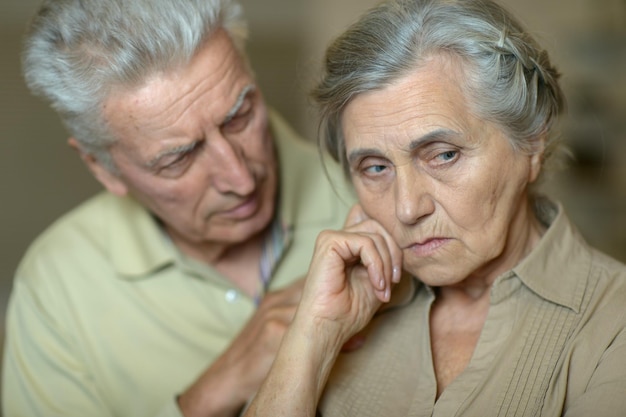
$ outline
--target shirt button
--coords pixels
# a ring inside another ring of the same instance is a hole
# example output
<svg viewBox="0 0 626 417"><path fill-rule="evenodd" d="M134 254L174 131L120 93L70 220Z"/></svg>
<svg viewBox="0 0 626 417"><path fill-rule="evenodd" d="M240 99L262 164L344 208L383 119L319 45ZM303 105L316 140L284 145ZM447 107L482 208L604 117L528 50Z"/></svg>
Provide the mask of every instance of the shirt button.
<svg viewBox="0 0 626 417"><path fill-rule="evenodd" d="M230 303L234 303L237 299L239 295L237 291L233 289L231 289L226 292L225 297L226 301Z"/></svg>

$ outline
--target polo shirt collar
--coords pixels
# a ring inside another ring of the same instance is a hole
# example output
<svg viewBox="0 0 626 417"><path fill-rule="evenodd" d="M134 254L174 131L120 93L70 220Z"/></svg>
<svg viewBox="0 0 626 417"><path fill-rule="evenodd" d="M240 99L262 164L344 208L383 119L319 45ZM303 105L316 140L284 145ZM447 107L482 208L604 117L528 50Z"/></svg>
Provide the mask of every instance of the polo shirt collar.
<svg viewBox="0 0 626 417"><path fill-rule="evenodd" d="M539 296L554 303L570 308L575 312L579 312L591 267L591 252L586 244L575 228L570 222L564 212L563 207L544 198L538 198L536 212L540 220L549 225L547 230L537 245L526 258L513 268L514 274L531 290Z"/></svg>
<svg viewBox="0 0 626 417"><path fill-rule="evenodd" d="M170 241L156 219L142 206L131 197L120 197L112 196L116 201L114 209L109 212L110 218L106 220L111 229L111 235L110 247L112 263L122 279L132 280L144 278L150 274L173 263L175 259L175 252Z"/></svg>

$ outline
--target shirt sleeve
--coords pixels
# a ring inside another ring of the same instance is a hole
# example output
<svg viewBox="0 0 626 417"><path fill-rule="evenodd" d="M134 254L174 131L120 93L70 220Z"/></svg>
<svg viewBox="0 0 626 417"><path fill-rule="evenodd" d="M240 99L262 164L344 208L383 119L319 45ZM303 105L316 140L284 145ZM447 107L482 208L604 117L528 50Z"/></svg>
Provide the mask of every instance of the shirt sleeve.
<svg viewBox="0 0 626 417"><path fill-rule="evenodd" d="M174 395L162 398L159 404L146 404L147 398L138 398L135 403L116 404L107 393L107 387L95 378L83 346L86 342L72 324L72 315L77 314L71 307L72 302L64 294L63 286L69 285L61 280L52 279L54 266L44 261L27 262L18 271L7 310L6 335L3 357L2 378L2 415L14 417L111 417L120 415L138 417L183 417ZM117 380L115 386L123 385L125 380ZM129 386L122 389L132 392L133 387Z"/></svg>
<svg viewBox="0 0 626 417"><path fill-rule="evenodd" d="M5 416L78 416L109 417L113 414L104 401L93 379L81 361L81 357L72 338L64 326L46 307L55 304L55 300L33 290L31 286L17 278L8 307L6 339L3 364L2 405Z"/></svg>
<svg viewBox="0 0 626 417"><path fill-rule="evenodd" d="M2 401L3 415L15 417L51 417L55 416L72 417L112 417L116 413L102 396L101 391L80 359L81 355L76 349L68 332L45 307L47 300L20 280L16 280L8 309L7 334L3 362ZM183 417L173 396L155 417Z"/></svg>
<svg viewBox="0 0 626 417"><path fill-rule="evenodd" d="M584 393L574 400L571 406L564 412L564 417L619 417L624 416L626 408L626 330L622 330L603 354L594 372Z"/></svg>

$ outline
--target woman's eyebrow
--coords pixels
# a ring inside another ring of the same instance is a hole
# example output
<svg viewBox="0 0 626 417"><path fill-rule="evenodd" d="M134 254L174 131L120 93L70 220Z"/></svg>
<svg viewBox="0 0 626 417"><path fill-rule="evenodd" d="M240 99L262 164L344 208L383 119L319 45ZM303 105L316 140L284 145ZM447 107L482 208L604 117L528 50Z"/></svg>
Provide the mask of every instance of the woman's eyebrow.
<svg viewBox="0 0 626 417"><path fill-rule="evenodd" d="M371 156L382 157L383 153L379 149L373 148L359 148L350 152L347 157L348 162L351 164L357 161L361 158L365 156Z"/></svg>
<svg viewBox="0 0 626 417"><path fill-rule="evenodd" d="M412 152L421 147L431 143L443 140L457 139L462 136L459 132L449 129L441 128L430 132L410 142L408 146L408 152ZM384 157L384 153L376 148L359 148L351 151L347 156L347 160L349 163L353 163L366 156Z"/></svg>
<svg viewBox="0 0 626 417"><path fill-rule="evenodd" d="M440 141L444 140L457 139L462 136L459 132L449 129L442 128L429 132L421 137L414 140L410 142L408 149L411 153L412 152L421 147L431 143Z"/></svg>

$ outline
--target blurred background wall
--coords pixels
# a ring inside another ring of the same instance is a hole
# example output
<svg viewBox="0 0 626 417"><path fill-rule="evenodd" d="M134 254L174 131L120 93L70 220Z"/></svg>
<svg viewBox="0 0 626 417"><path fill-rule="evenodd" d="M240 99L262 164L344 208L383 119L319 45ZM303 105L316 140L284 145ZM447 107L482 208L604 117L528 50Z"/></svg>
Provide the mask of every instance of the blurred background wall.
<svg viewBox="0 0 626 417"><path fill-rule="evenodd" d="M504 4L514 11L548 48L563 73L570 113L563 123L563 133L576 158L568 171L555 177L549 190L564 202L566 208L583 233L594 245L626 262L626 157L626 0L503 0ZM31 240L58 216L100 189L65 142L66 135L55 115L39 100L28 95L20 74L19 53L21 38L27 20L39 4L39 0L1 0L0 9L0 322L1 339L5 308L14 270L21 255ZM249 53L268 102L283 113L300 132L310 138L315 138L315 112L311 109L306 95L316 76L323 50L330 39L376 0L243 0L250 25Z"/></svg>

